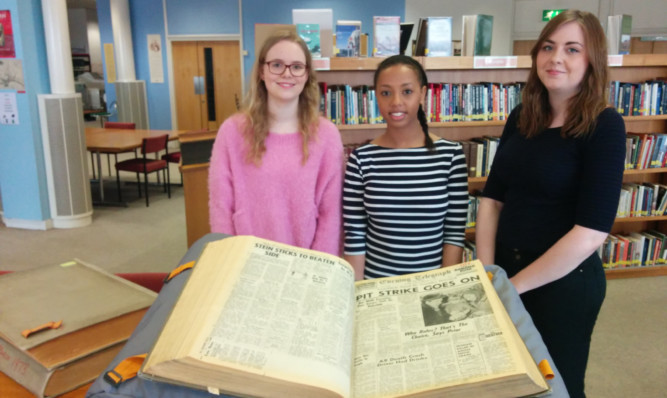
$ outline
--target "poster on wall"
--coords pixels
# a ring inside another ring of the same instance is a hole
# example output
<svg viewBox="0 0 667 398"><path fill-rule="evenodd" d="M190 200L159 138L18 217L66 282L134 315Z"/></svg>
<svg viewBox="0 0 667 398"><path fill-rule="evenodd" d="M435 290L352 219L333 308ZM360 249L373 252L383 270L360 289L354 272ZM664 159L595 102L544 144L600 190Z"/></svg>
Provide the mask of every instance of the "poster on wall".
<svg viewBox="0 0 667 398"><path fill-rule="evenodd" d="M0 89L6 89L15 90L21 93L25 92L25 88L24 77L22 67L22 61L18 59L0 58Z"/></svg>
<svg viewBox="0 0 667 398"><path fill-rule="evenodd" d="M163 63L161 37L159 34L149 34L147 37L148 51L150 74L150 79L151 83L164 83Z"/></svg>
<svg viewBox="0 0 667 398"><path fill-rule="evenodd" d="M15 54L13 34L12 28L10 10L0 10L0 58L14 58Z"/></svg>
<svg viewBox="0 0 667 398"><path fill-rule="evenodd" d="M116 81L116 73L114 53L113 44L111 43L104 43L103 45L104 57L106 69L106 74L107 82L111 84Z"/></svg>
<svg viewBox="0 0 667 398"><path fill-rule="evenodd" d="M11 125L19 125L17 102L16 97L16 93L12 92L0 92L0 124Z"/></svg>

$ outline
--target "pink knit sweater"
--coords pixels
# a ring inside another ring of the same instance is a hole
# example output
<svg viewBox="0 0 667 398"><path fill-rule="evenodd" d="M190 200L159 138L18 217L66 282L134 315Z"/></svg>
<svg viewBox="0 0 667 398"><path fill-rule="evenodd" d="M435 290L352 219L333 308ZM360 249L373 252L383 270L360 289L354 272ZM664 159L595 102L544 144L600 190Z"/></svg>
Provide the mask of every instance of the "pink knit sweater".
<svg viewBox="0 0 667 398"><path fill-rule="evenodd" d="M310 143L308 161L302 165L302 139L300 133L280 134L270 133L265 142L266 150L259 167L246 161L247 146L242 131L245 116L238 114L227 119L220 127L213 147L209 172L209 207L211 231L236 235L251 235L280 242L339 255L340 247L341 205L343 168L343 153L340 133L332 123L321 117L317 136Z"/></svg>

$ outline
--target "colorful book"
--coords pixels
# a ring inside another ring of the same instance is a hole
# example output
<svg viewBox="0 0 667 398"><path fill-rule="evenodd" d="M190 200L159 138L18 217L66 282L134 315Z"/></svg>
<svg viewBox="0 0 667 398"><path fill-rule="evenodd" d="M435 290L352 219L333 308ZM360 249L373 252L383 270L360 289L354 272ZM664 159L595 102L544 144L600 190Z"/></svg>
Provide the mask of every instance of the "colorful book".
<svg viewBox="0 0 667 398"><path fill-rule="evenodd" d="M426 56L436 57L441 56L452 56L452 17L426 17L426 34L424 54Z"/></svg>
<svg viewBox="0 0 667 398"><path fill-rule="evenodd" d="M319 24L296 24L297 33L304 41L308 47L312 57L318 58L321 57L320 35L320 31Z"/></svg>
<svg viewBox="0 0 667 398"><path fill-rule="evenodd" d="M292 9L292 24L318 24L320 31L320 37L321 57L333 57L333 9Z"/></svg>
<svg viewBox="0 0 667 398"><path fill-rule="evenodd" d="M382 57L400 54L400 17L396 16L373 16L374 26L374 56Z"/></svg>
<svg viewBox="0 0 667 398"><path fill-rule="evenodd" d="M361 52L360 51L361 21L338 20L336 24L336 47L335 52L337 57L359 57Z"/></svg>
<svg viewBox="0 0 667 398"><path fill-rule="evenodd" d="M491 50L493 30L493 16L480 14L474 15L464 15L462 26L462 45L461 56L487 56L491 55Z"/></svg>

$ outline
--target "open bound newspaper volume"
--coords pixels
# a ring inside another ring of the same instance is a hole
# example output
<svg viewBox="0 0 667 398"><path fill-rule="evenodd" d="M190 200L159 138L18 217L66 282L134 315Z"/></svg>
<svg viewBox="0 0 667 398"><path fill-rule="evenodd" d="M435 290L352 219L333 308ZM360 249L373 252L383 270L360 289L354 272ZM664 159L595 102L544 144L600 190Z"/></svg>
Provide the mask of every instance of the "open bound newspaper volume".
<svg viewBox="0 0 667 398"><path fill-rule="evenodd" d="M492 397L527 396L548 391L547 384L511 321L479 261L403 276L355 282L353 269L347 262L335 256L247 236L237 236L209 243L205 248L140 373L142 377L195 387L233 395L261 397L436 397Z"/></svg>

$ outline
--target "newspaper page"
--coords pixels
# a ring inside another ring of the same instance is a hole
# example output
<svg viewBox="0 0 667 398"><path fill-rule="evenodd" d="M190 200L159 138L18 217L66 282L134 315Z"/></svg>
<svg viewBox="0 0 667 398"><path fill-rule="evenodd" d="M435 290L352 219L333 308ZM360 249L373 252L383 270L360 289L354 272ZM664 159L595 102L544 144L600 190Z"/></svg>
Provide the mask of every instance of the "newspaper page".
<svg viewBox="0 0 667 398"><path fill-rule="evenodd" d="M260 373L319 386L328 386L348 397L350 393L350 370L354 314L354 274L351 267L336 257L308 250L304 250L259 239L254 245L224 307L220 313L212 332L205 340L200 351L201 357L207 357L254 368Z"/></svg>
<svg viewBox="0 0 667 398"><path fill-rule="evenodd" d="M457 384L474 379L514 370L515 362L494 314L494 309L498 302L490 303L480 278L487 278L480 263L465 264L399 278L388 278L356 283L356 318L355 335L356 343L353 366L353 394L354 398L369 397L388 397Z"/></svg>

